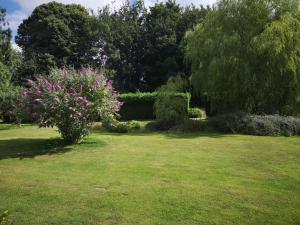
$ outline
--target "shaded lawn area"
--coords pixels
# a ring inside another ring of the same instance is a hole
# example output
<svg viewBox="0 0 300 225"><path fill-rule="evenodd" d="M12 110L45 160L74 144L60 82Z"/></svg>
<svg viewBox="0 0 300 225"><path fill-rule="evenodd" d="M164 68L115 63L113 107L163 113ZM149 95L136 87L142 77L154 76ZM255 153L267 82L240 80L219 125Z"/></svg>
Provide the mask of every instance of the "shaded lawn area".
<svg viewBox="0 0 300 225"><path fill-rule="evenodd" d="M96 131L83 143L75 146L65 146L54 129L40 129L34 126L16 127L10 128L0 130L0 213L9 209L9 224L35 225L44 224L59 225L64 224L139 224L143 225L152 224L170 225L179 224L247 224L251 225L274 224L291 225L300 223L300 137L263 137L201 133L195 134L163 133L146 133L112 134Z"/></svg>

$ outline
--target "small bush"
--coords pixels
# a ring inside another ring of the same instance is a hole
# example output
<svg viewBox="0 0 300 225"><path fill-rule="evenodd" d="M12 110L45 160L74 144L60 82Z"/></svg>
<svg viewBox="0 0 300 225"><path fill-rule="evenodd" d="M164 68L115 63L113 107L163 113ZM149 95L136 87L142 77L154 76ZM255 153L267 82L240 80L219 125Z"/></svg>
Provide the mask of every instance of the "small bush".
<svg viewBox="0 0 300 225"><path fill-rule="evenodd" d="M48 78L38 76L35 81L29 80L30 87L22 90L22 102L32 111L32 118L36 120L41 127L50 127L57 126L62 136L66 142L73 143L77 143L84 137L88 135L93 122L99 118L105 118L109 115L116 115L121 105L117 98L117 94L112 86L112 82L108 80L101 72L91 70L86 67L79 71L71 70L53 70Z"/></svg>
<svg viewBox="0 0 300 225"><path fill-rule="evenodd" d="M122 133L126 133L132 130L140 129L140 124L136 121L121 122L116 119L114 115L111 115L107 117L102 121L102 125L107 131L111 132Z"/></svg>
<svg viewBox="0 0 300 225"><path fill-rule="evenodd" d="M237 113L233 114L227 114L215 117L210 119L210 123L213 127L219 131L227 133L234 133L254 135L265 136L278 136L282 135L289 136L300 135L300 119L295 117L274 115L254 115L243 113Z"/></svg>
<svg viewBox="0 0 300 225"><path fill-rule="evenodd" d="M7 223L8 211L7 210L5 211L1 214L0 215L0 225L5 225Z"/></svg>
<svg viewBox="0 0 300 225"><path fill-rule="evenodd" d="M206 114L204 110L199 108L189 108L188 112L189 118L200 118L202 119L206 118Z"/></svg>

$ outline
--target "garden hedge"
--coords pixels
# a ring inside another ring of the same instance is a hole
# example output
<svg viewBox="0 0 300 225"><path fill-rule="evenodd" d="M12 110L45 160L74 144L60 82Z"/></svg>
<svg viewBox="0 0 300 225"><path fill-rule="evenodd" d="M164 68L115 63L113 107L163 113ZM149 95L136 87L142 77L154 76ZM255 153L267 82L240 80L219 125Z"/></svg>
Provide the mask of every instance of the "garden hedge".
<svg viewBox="0 0 300 225"><path fill-rule="evenodd" d="M157 92L145 92L143 93L140 92L136 93L129 93L121 94L118 96L118 100L123 102L123 104L121 108L119 114L120 112L121 119L126 120L151 119L155 119L154 110L154 103L157 96ZM189 108L190 94L186 93L175 93L174 97L183 99L182 100L182 101L186 101L187 110L187 112Z"/></svg>

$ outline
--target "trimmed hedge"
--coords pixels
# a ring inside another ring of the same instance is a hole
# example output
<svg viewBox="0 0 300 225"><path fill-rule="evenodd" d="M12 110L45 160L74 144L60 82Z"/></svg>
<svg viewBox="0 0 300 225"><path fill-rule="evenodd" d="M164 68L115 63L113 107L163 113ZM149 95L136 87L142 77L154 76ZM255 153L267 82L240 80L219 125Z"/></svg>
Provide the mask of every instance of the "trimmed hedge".
<svg viewBox="0 0 300 225"><path fill-rule="evenodd" d="M228 133L246 134L250 135L269 136L278 136L282 135L287 136L291 136L300 135L300 118L290 117L292 116L268 115L253 115L245 113L233 113L229 114L220 115L209 119L211 125L217 130L221 132Z"/></svg>
<svg viewBox="0 0 300 225"><path fill-rule="evenodd" d="M121 94L118 96L118 100L123 102L124 103L121 108L119 114L120 112L121 119L127 120L148 119L150 120L155 119L154 108L154 103L157 97L157 92L148 92L140 93L142 92L139 92L135 93L131 93ZM189 107L189 103L190 95L187 93L177 93L173 95L176 97L182 98L183 101L186 101L187 109L187 111Z"/></svg>
<svg viewBox="0 0 300 225"><path fill-rule="evenodd" d="M121 94L118 96L118 100L121 101L128 103L146 102L154 102L157 96L157 92L138 92L136 93L129 93Z"/></svg>

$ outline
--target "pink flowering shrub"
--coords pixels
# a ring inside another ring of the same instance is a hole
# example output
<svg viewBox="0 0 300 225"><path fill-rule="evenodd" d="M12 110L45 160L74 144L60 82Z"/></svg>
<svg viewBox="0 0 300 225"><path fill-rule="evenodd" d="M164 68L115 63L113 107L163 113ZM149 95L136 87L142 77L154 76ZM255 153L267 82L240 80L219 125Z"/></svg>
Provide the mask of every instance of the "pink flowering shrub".
<svg viewBox="0 0 300 225"><path fill-rule="evenodd" d="M92 122L100 118L105 119L117 114L122 103L117 100L117 93L112 86L112 81L108 80L101 72L92 70L87 68L78 71L69 69L55 70L46 78L41 76L37 77L35 81L29 80L29 88L25 88L20 91L32 115L32 118L39 123L40 127L50 127L57 126L63 138L70 143L76 143L89 134Z"/></svg>

